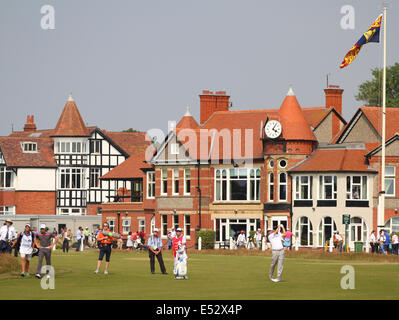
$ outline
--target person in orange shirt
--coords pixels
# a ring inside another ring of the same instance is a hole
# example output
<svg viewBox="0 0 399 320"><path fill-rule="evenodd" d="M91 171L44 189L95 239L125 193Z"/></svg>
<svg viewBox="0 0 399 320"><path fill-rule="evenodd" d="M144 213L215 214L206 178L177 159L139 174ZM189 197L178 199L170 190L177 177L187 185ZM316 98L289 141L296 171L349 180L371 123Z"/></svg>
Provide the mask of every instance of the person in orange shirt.
<svg viewBox="0 0 399 320"><path fill-rule="evenodd" d="M108 269L110 260L112 245L112 241L116 240L115 239L115 238L102 234L105 233L110 232L109 228L109 224L105 222L103 225L103 229L98 233L97 240L100 250L97 266L97 268L94 273L98 274L104 256L105 254L106 258L105 269L104 274L108 275Z"/></svg>

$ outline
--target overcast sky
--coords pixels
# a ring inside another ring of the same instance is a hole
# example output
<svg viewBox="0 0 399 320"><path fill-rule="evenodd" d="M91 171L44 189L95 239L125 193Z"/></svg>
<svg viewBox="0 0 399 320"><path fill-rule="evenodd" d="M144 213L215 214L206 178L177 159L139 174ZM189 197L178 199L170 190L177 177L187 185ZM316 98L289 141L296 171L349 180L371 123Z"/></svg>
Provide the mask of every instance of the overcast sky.
<svg viewBox="0 0 399 320"><path fill-rule="evenodd" d="M203 90L225 90L230 94L234 109L279 108L291 83L302 107L323 106L326 74L330 73L330 84L338 84L344 89L343 110L344 116L348 121L361 104L354 97L360 84L371 77L370 69L382 66L382 45L373 43L364 46L355 61L347 68L340 70L339 66L345 54L369 27L382 10L381 1L363 0L330 1L326 0L140 0L44 0L0 0L0 135L9 135L12 123L15 130L22 130L27 114L33 114L38 129L54 128L71 91L86 123L108 130L167 128L167 120L179 120L189 104L194 117L199 121L199 93ZM399 3L391 0L388 11L387 56L388 66L399 61L399 18ZM55 10L55 30L41 29L42 5L52 5ZM355 10L355 29L341 29L341 7L351 4Z"/></svg>

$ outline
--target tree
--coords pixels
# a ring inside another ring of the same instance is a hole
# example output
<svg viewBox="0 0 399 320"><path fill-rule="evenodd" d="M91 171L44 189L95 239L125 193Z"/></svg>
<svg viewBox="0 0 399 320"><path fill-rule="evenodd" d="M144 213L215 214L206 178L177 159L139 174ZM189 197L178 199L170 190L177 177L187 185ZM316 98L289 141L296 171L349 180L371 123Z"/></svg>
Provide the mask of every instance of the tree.
<svg viewBox="0 0 399 320"><path fill-rule="evenodd" d="M132 128L130 128L126 130L121 131L124 132L139 132L139 131Z"/></svg>
<svg viewBox="0 0 399 320"><path fill-rule="evenodd" d="M364 101L367 106L382 106L382 69L376 68L372 69L372 73L373 79L365 82L360 85L358 93L355 97L357 101ZM393 66L387 67L386 72L386 107L399 107L399 63L395 63Z"/></svg>

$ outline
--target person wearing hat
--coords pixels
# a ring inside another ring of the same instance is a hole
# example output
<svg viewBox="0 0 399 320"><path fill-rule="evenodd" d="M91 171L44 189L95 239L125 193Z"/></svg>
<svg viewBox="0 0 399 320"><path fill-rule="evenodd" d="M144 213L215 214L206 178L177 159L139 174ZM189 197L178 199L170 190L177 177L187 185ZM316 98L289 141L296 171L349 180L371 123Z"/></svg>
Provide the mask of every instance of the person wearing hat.
<svg viewBox="0 0 399 320"><path fill-rule="evenodd" d="M284 227L281 223L273 232L273 228L268 228L268 238L271 244L272 250L272 261L269 274L269 279L274 282L278 282L281 281L282 274L283 270L284 258L284 249L282 241L282 237L284 237L286 232ZM278 262L277 278L273 278L274 269ZM280 232L281 227L283 230L282 235Z"/></svg>
<svg viewBox="0 0 399 320"><path fill-rule="evenodd" d="M11 245L13 240L16 236L16 232L14 227L12 226L13 222L12 220L8 218L5 223L0 229L0 253L10 253L10 255L12 250Z"/></svg>
<svg viewBox="0 0 399 320"><path fill-rule="evenodd" d="M238 234L237 243L238 248L242 248L240 247L245 246L246 242L246 237L244 231L245 230L241 230L239 236Z"/></svg>
<svg viewBox="0 0 399 320"><path fill-rule="evenodd" d="M46 264L47 268L46 273L47 278L51 278L49 273L51 265L51 257L52 247L56 244L58 240L58 236L54 236L54 234L48 232L48 229L45 224L40 224L40 231L37 235L34 241L36 246L40 250L38 255L39 259L37 267L36 278L40 279L41 275L42 263L45 256L46 260ZM52 242L52 240L54 237L56 241Z"/></svg>
<svg viewBox="0 0 399 320"><path fill-rule="evenodd" d="M179 244L186 245L186 236L182 234L182 230L179 226L176 230L176 234L173 238L172 243L173 252L174 262L174 266L176 266L177 262L176 256L179 245Z"/></svg>
<svg viewBox="0 0 399 320"><path fill-rule="evenodd" d="M21 258L21 264L22 270L21 275L22 277L29 276L29 267L30 261L32 257L34 245L35 236L33 232L32 233L30 224L26 224L24 232L21 232L16 239L11 247L15 247L18 243L19 245L19 250Z"/></svg>
<svg viewBox="0 0 399 320"><path fill-rule="evenodd" d="M147 243L148 251L149 249L150 267L151 273L154 274L155 272L155 257L157 257L158 263L159 263L162 274L167 274L165 266L163 260L161 250L162 252L162 247L163 247L161 238L159 236L159 232L158 228L154 228L153 233L153 235L148 239Z"/></svg>
<svg viewBox="0 0 399 320"><path fill-rule="evenodd" d="M261 228L258 228L256 233L254 237L256 247L258 248L256 249L261 249L262 245L262 235Z"/></svg>

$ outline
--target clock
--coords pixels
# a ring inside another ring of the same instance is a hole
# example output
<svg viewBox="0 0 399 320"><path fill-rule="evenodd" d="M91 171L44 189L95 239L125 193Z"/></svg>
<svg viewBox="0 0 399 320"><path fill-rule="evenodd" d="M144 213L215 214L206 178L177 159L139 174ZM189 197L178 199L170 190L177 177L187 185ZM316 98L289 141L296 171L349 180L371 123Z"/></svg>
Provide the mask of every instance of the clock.
<svg viewBox="0 0 399 320"><path fill-rule="evenodd" d="M282 127L280 122L276 120L271 120L267 122L265 126L265 133L267 137L271 139L275 139L279 137L281 135L282 131Z"/></svg>

